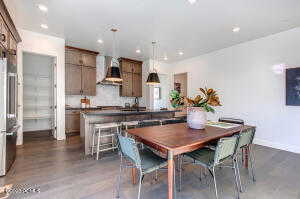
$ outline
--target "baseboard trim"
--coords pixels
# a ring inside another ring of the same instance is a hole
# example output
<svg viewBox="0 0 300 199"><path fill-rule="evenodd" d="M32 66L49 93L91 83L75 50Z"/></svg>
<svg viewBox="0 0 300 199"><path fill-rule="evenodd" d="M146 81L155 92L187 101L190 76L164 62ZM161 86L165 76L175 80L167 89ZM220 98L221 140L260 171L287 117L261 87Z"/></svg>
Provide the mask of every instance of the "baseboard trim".
<svg viewBox="0 0 300 199"><path fill-rule="evenodd" d="M290 145L288 146L284 144L280 143L271 142L266 140L258 139L254 139L254 143L260 145L269 147L282 150L291 152L300 154L300 147L294 145Z"/></svg>

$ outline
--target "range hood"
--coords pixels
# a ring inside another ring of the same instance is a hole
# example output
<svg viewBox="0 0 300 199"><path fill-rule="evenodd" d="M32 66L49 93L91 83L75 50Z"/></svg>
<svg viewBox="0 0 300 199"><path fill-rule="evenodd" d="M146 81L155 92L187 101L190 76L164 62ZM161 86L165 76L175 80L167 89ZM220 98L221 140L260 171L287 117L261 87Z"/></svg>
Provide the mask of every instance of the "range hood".
<svg viewBox="0 0 300 199"><path fill-rule="evenodd" d="M122 81L117 81L115 82L109 81L105 79L107 71L109 66L111 66L112 58L111 56L105 56L104 67L104 77L101 81L97 82L97 85L103 85L118 86L122 85Z"/></svg>

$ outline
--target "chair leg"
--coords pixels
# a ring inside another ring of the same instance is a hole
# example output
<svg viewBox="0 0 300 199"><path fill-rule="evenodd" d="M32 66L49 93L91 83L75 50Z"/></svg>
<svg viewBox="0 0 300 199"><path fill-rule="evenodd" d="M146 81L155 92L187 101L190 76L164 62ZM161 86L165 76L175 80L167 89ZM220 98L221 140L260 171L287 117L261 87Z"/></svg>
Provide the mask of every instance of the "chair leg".
<svg viewBox="0 0 300 199"><path fill-rule="evenodd" d="M215 192L216 198L217 199L218 199L218 194L217 187L216 178L215 171L215 167L212 168L212 173L214 181Z"/></svg>
<svg viewBox="0 0 300 199"><path fill-rule="evenodd" d="M178 190L180 193L182 186L182 171L183 157L181 154L179 157L179 190Z"/></svg>
<svg viewBox="0 0 300 199"><path fill-rule="evenodd" d="M155 181L158 181L158 170L156 170L155 173Z"/></svg>
<svg viewBox="0 0 300 199"><path fill-rule="evenodd" d="M92 157L94 153L95 141L95 137L96 129L93 130L92 139L92 149L91 153L92 151Z"/></svg>
<svg viewBox="0 0 300 199"><path fill-rule="evenodd" d="M233 165L234 175L235 181L235 185L237 197L237 199L241 198L239 196L240 191L239 186L238 173L237 169L238 170L236 162L237 161L233 159L232 161Z"/></svg>
<svg viewBox="0 0 300 199"><path fill-rule="evenodd" d="M139 181L139 186L138 195L138 199L140 199L141 191L142 182L143 176L142 172L140 170Z"/></svg>
<svg viewBox="0 0 300 199"><path fill-rule="evenodd" d="M236 169L238 178L239 188L241 193L243 193L244 189L243 191L243 186L242 185L240 172L239 161L238 157L236 157L234 161L235 161L236 165Z"/></svg>
<svg viewBox="0 0 300 199"><path fill-rule="evenodd" d="M117 194L116 198L119 199L120 197L120 187L121 181L122 169L123 159L121 154L120 163L119 174L118 179L117 190Z"/></svg>
<svg viewBox="0 0 300 199"><path fill-rule="evenodd" d="M249 146L249 154L250 158L248 159L250 159L251 169L252 174L253 182L256 182L255 172L254 169L254 156L252 147Z"/></svg>
<svg viewBox="0 0 300 199"><path fill-rule="evenodd" d="M98 132L97 145L97 151L96 160L99 160L100 144L101 138L101 131L99 128Z"/></svg>

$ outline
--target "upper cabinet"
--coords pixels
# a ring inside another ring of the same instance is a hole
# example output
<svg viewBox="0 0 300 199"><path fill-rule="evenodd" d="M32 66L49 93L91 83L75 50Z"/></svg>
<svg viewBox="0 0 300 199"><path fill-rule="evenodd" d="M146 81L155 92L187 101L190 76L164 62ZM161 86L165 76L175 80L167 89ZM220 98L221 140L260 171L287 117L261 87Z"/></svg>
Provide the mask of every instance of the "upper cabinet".
<svg viewBox="0 0 300 199"><path fill-rule="evenodd" d="M14 55L9 57L10 58L14 58L14 60L10 60L16 64L16 57L17 43L21 42L21 38L13 22L5 5L3 1L4 0L0 0L0 40L1 48L5 48L8 51L9 55Z"/></svg>
<svg viewBox="0 0 300 199"><path fill-rule="evenodd" d="M125 97L142 97L142 62L125 58L121 58L119 59L120 65L120 67L123 79L122 84L120 87L120 96Z"/></svg>
<svg viewBox="0 0 300 199"><path fill-rule="evenodd" d="M80 49L72 47L66 46L65 57L66 66L65 75L65 85L66 95L81 95L96 96L96 57L98 53L96 52Z"/></svg>

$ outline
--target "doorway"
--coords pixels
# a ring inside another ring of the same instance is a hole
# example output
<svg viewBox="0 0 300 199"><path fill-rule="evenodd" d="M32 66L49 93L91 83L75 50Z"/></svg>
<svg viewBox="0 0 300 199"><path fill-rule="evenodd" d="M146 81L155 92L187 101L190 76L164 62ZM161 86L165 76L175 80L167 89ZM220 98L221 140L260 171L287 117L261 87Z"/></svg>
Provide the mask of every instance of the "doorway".
<svg viewBox="0 0 300 199"><path fill-rule="evenodd" d="M26 52L23 52L23 134L24 142L37 138L43 137L52 139L56 132L56 99L55 84L56 78L55 79L56 70L55 72L56 59L55 57Z"/></svg>
<svg viewBox="0 0 300 199"><path fill-rule="evenodd" d="M177 90L180 94L181 96L186 97L188 96L188 85L187 81L188 75L187 73L177 73L179 74L174 74L174 90ZM182 112L176 112L175 115L179 117L182 116L186 116L187 113L186 108L181 107L183 108L177 108L182 110L180 111Z"/></svg>

